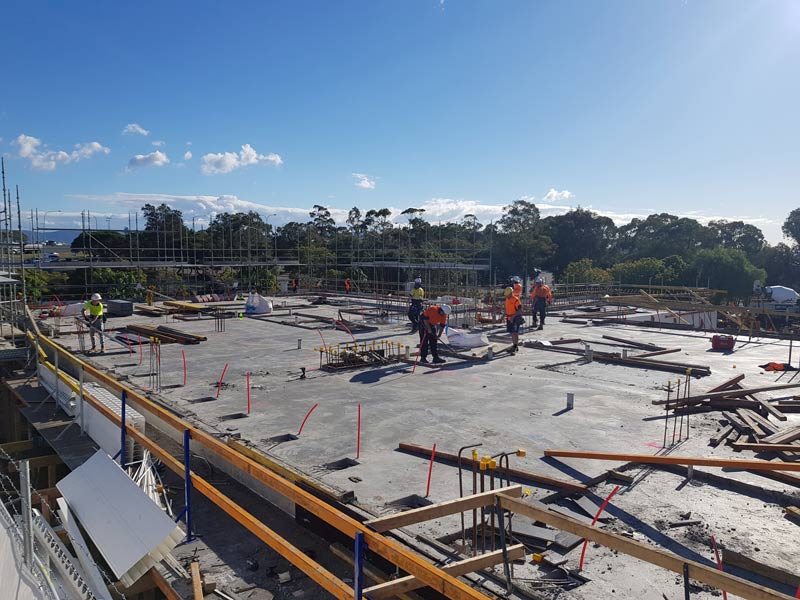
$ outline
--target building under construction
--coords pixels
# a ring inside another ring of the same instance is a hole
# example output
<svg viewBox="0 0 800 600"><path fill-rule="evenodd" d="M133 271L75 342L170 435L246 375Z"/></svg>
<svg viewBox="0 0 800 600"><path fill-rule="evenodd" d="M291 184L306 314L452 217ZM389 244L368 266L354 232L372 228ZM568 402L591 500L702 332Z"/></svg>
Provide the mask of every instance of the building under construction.
<svg viewBox="0 0 800 600"><path fill-rule="evenodd" d="M331 292L167 299L156 296L151 303L108 302L103 354L92 352L90 333L76 302L31 309L15 299L19 281L5 281L0 418L0 552L4 582L13 582L18 598L390 598L711 598L723 592L740 598L793 598L800 585L796 556L800 479L800 411L792 332L767 331L749 309L712 304L712 290L676 288L561 289L542 330L523 328L521 351L512 354L503 314L490 300L444 296L429 301L453 303L448 329L439 344L444 366L419 363L417 335L410 332L406 302L393 295Z"/></svg>

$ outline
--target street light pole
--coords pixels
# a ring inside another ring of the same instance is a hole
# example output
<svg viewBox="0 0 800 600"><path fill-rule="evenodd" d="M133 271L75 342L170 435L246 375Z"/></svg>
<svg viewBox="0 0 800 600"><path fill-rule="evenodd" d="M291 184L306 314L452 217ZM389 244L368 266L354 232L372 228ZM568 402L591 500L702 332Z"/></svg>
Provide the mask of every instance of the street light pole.
<svg viewBox="0 0 800 600"><path fill-rule="evenodd" d="M49 213L56 212L60 213L63 212L60 208L59 210L47 211L44 212L44 217L43 222L45 231L47 231L47 216ZM44 244L42 244L40 248L40 262L44 262Z"/></svg>

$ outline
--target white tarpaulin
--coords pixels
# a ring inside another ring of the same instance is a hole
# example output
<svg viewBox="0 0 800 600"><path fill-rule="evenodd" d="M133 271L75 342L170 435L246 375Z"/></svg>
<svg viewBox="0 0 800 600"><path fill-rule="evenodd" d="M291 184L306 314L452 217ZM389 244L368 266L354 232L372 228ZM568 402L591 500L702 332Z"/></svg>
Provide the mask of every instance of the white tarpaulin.
<svg viewBox="0 0 800 600"><path fill-rule="evenodd" d="M245 314L271 314L273 310L273 306L272 301L254 292L251 292L245 303Z"/></svg>
<svg viewBox="0 0 800 600"><path fill-rule="evenodd" d="M446 333L448 344L456 348L462 348L467 349L484 346L489 344L486 334L481 332L471 333L448 326Z"/></svg>
<svg viewBox="0 0 800 600"><path fill-rule="evenodd" d="M89 537L101 553L116 577L126 586L131 585L168 554L184 537L182 531L130 478L104 451L100 450L83 464L57 483L57 487Z"/></svg>

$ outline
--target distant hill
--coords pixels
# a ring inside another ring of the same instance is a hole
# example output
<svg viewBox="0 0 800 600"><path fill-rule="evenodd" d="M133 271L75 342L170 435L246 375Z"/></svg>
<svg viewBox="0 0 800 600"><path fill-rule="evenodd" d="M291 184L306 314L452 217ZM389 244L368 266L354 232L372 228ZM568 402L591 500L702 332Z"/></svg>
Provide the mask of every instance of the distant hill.
<svg viewBox="0 0 800 600"><path fill-rule="evenodd" d="M62 242L70 245L74 239L80 235L80 231L62 230L49 230L47 231L38 231L39 241L43 243L46 240L51 240L57 242ZM29 242L33 242L35 233L30 231L23 230L23 234L27 236Z"/></svg>

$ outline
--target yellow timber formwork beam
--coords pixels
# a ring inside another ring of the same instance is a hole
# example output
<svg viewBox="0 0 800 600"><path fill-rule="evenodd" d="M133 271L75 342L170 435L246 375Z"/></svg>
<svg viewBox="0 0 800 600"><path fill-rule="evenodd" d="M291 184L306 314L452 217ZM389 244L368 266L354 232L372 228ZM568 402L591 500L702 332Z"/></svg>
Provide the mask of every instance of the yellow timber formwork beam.
<svg viewBox="0 0 800 600"><path fill-rule="evenodd" d="M499 495L502 508L506 509L544 523L558 529L583 537L606 547L680 574L682 574L685 564L688 568L688 577L748 600L794 600L789 596L719 570L715 567L686 559L678 555L580 522L552 511L529 504L524 501Z"/></svg>
<svg viewBox="0 0 800 600"><path fill-rule="evenodd" d="M82 360L49 338L40 335L40 343L61 354L65 361L71 363L111 390L119 392L126 391L128 403L140 412L151 414L178 432L189 430L193 442L211 451L238 469L264 484L351 538L355 538L356 533L362 532L370 550L418 579L446 597L455 600L487 600L485 595L431 564L393 540L387 538L334 507L320 500L310 493L281 477L262 465L232 449L222 442L153 402L145 396L126 386ZM134 439L138 436L134 433L130 433Z"/></svg>

